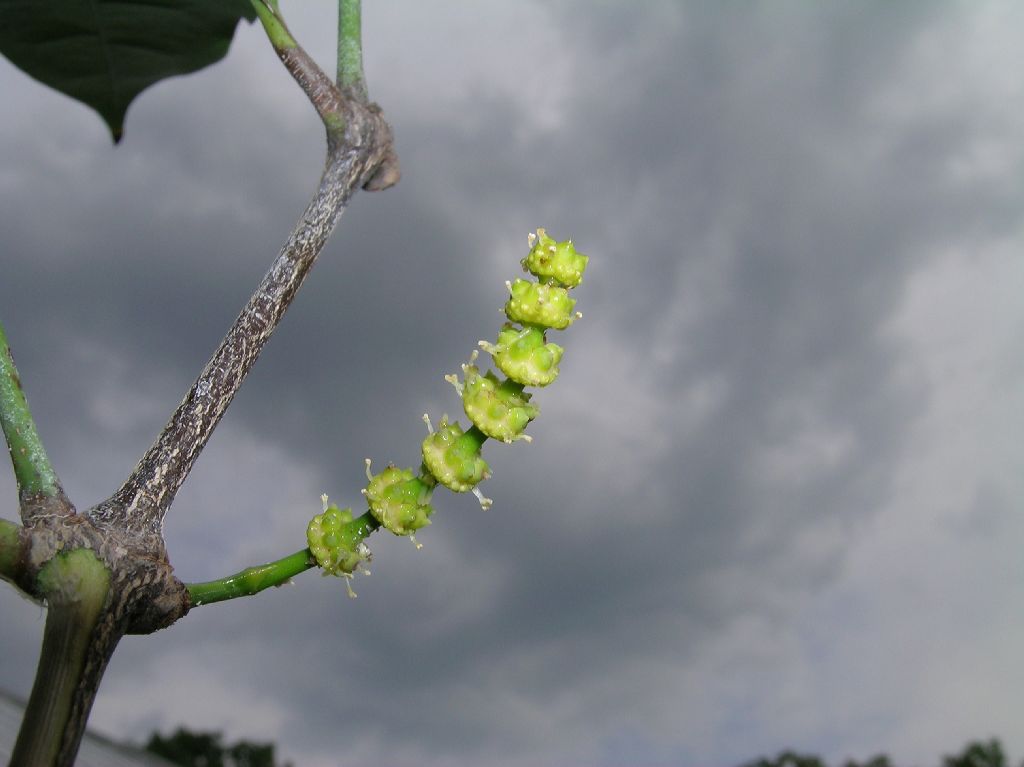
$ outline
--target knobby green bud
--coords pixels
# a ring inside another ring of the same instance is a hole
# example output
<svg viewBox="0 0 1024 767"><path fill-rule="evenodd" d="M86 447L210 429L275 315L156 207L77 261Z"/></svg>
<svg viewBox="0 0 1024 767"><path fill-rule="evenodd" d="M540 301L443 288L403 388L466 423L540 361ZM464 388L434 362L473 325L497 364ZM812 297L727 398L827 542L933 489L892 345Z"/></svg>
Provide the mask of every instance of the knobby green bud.
<svg viewBox="0 0 1024 767"><path fill-rule="evenodd" d="M538 228L536 235L530 234L529 239L531 249L528 255L521 262L524 269L543 281L567 288L576 287L580 284L589 259L585 255L577 253L571 240L558 243L546 234L545 228Z"/></svg>
<svg viewBox="0 0 1024 767"><path fill-rule="evenodd" d="M553 382L559 374L558 364L564 352L562 347L554 343L545 343L544 330L535 326L528 326L521 329L507 322L499 332L496 345L481 340L478 345L493 356L496 365L506 376L523 385L543 387Z"/></svg>
<svg viewBox="0 0 1024 767"><path fill-rule="evenodd" d="M357 570L369 574L365 567L372 557L369 549L352 526L353 516L350 508L341 509L335 504L328 504L328 497L324 494L321 498L324 512L313 517L307 527L307 544L318 565L323 571L323 575L334 575L350 579ZM350 597L356 596L346 581Z"/></svg>
<svg viewBox="0 0 1024 767"><path fill-rule="evenodd" d="M384 528L399 536L412 536L415 531L430 524L429 516L433 513L430 500L434 484L433 477L417 477L412 469L402 469L390 464L381 472L375 475L370 472L370 460L366 459L366 471L369 482L363 492L368 502L372 514Z"/></svg>
<svg viewBox="0 0 1024 767"><path fill-rule="evenodd" d="M567 289L559 286L537 283L521 279L506 284L511 295L503 310L510 321L524 324L537 325L549 328L566 329L578 316L572 312L576 301L569 297Z"/></svg>
<svg viewBox="0 0 1024 767"><path fill-rule="evenodd" d="M449 423L445 415L439 424L436 432L433 429L428 416L424 414L424 419L430 432L421 445L424 465L437 481L454 492L466 492L490 476L490 469L481 456L481 448L486 436L478 431L472 430L468 433L464 433L458 422Z"/></svg>
<svg viewBox="0 0 1024 767"><path fill-rule="evenodd" d="M482 375L473 363L478 355L474 350L469 364L463 364L464 383L459 383L457 376L446 376L462 397L465 412L479 430L489 437L508 443L518 440L530 441L530 437L523 433L526 427L539 413L539 408L530 403L531 395L525 392L523 385L511 379L501 381L491 370Z"/></svg>

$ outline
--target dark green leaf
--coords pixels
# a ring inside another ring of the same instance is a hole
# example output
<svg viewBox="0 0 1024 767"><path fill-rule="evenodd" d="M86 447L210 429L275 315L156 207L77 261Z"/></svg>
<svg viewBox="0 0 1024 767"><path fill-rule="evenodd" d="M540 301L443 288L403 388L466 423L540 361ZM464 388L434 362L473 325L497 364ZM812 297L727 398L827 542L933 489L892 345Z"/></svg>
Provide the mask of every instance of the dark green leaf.
<svg viewBox="0 0 1024 767"><path fill-rule="evenodd" d="M192 72L214 63L225 55L240 17L255 18L250 0L0 0L0 53L32 77L94 108L108 124L116 143L121 138L125 113L133 99L143 90L161 79Z"/></svg>

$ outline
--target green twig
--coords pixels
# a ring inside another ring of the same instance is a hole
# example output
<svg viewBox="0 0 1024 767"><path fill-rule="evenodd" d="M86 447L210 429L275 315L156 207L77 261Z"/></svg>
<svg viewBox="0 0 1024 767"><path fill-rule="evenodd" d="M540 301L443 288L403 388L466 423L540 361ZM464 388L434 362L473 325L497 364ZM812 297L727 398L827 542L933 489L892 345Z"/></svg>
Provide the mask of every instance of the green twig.
<svg viewBox="0 0 1024 767"><path fill-rule="evenodd" d="M291 34L280 13L277 0L251 0L251 3L257 14L273 47L279 52L284 50L298 47L298 43Z"/></svg>
<svg viewBox="0 0 1024 767"><path fill-rule="evenodd" d="M8 445L20 496L24 505L25 498L41 495L55 497L63 495L60 483L43 446L27 403L2 325L0 325L0 422Z"/></svg>
<svg viewBox="0 0 1024 767"><path fill-rule="evenodd" d="M353 116L349 105L333 82L299 44L290 32L279 9L277 0L250 0L274 50L288 71L304 91L325 124L330 142L344 142L346 127Z"/></svg>
<svg viewBox="0 0 1024 767"><path fill-rule="evenodd" d="M90 642L108 596L110 585L110 575L104 564L88 549L78 549L56 556L40 570L38 585L48 605L38 672L11 759L11 765L71 764L81 734L76 732L75 722L79 722L82 730L88 712L75 712L76 693L88 668L95 670L98 661L91 652Z"/></svg>
<svg viewBox="0 0 1024 767"><path fill-rule="evenodd" d="M17 564L20 558L21 544L20 537L21 527L16 523L0 518L0 578L13 581L17 574Z"/></svg>
<svg viewBox="0 0 1024 767"><path fill-rule="evenodd" d="M359 100L364 102L368 100L368 94L364 76L361 35L361 0L338 0L338 22L337 85L344 90L352 91Z"/></svg>
<svg viewBox="0 0 1024 767"><path fill-rule="evenodd" d="M309 569L318 566L308 547L276 561L248 568L229 576L206 582L185 584L193 607L241 597L254 595L268 588L286 584L295 576ZM363 540L381 525L367 512L349 523L350 537L356 541Z"/></svg>
<svg viewBox="0 0 1024 767"><path fill-rule="evenodd" d="M185 584L192 606L197 606L255 594L269 587L283 585L293 577L316 565L307 548L273 562L248 568L227 577L207 582Z"/></svg>

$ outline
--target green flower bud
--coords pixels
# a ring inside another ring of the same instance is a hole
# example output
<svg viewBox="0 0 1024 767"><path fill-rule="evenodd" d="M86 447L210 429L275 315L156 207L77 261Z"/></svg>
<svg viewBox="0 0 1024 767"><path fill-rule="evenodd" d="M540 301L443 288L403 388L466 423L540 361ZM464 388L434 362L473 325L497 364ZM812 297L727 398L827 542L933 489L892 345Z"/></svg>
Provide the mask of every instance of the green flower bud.
<svg viewBox="0 0 1024 767"><path fill-rule="evenodd" d="M367 474L369 482L363 492L366 497L371 512L381 525L397 535L410 537L417 530L430 524L429 517L434 511L429 503L433 488L433 478L417 477L411 469L403 469L390 465L377 475L371 475L369 468L370 462L367 458Z"/></svg>
<svg viewBox="0 0 1024 767"><path fill-rule="evenodd" d="M496 344L480 341L479 346L492 355L498 368L508 377L522 385L543 387L554 381L559 373L558 364L563 354L563 348L554 343L545 343L544 330L532 325L522 329L506 323L499 333Z"/></svg>
<svg viewBox="0 0 1024 767"><path fill-rule="evenodd" d="M530 404L531 395L523 391L523 385L509 378L501 382L491 370L481 377L477 366L465 363L462 367L464 374L464 383L460 383L456 376L446 376L446 380L453 384L462 397L465 412L479 430L489 437L509 443L519 439L530 441L530 437L522 433L530 421L539 414L539 407ZM478 356L474 350L470 363Z"/></svg>
<svg viewBox="0 0 1024 767"><path fill-rule="evenodd" d="M514 283L506 283L512 295L503 310L510 321L559 329L566 329L578 316L572 312L576 301L569 297L567 289L559 286L541 284L517 278Z"/></svg>
<svg viewBox="0 0 1024 767"><path fill-rule="evenodd" d="M490 469L481 456L481 449L485 436L475 429L465 434L458 422L449 424L446 416L442 418L437 431L433 431L428 416L423 416L431 433L422 441L422 454L425 467L440 483L454 492L466 492L490 476Z"/></svg>
<svg viewBox="0 0 1024 767"><path fill-rule="evenodd" d="M372 558L369 550L349 524L354 519L350 508L340 509L334 504L327 505L327 497L323 495L324 512L312 518L307 527L307 540L308 546L318 565L328 575L349 576L356 571L362 562L367 562Z"/></svg>
<svg viewBox="0 0 1024 767"><path fill-rule="evenodd" d="M571 240L558 243L546 234L544 228L538 228L536 235L529 235L530 252L521 262L524 268L543 282L569 288L575 287L580 284L589 259L585 255L577 253Z"/></svg>

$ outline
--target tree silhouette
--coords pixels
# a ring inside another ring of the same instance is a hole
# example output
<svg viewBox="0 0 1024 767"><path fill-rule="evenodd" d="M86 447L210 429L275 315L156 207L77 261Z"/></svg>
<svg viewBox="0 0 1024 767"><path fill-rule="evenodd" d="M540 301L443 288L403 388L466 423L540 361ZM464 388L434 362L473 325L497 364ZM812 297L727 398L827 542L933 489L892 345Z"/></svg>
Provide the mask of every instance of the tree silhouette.
<svg viewBox="0 0 1024 767"><path fill-rule="evenodd" d="M275 758L275 745L271 743L258 743L242 740L230 745L224 745L222 733L216 732L193 732L184 728L179 728L170 735L165 737L154 731L144 749L183 767L289 767L289 762L279 766Z"/></svg>
<svg viewBox="0 0 1024 767"><path fill-rule="evenodd" d="M970 741L959 754L943 756L941 767L1010 767L1000 741L996 737L985 741ZM762 757L745 763L739 767L828 767L819 756L799 753L791 750L784 750L774 757ZM896 767L887 754L878 754L863 762L848 759L841 767ZM1024 767L1023 760L1019 767Z"/></svg>

